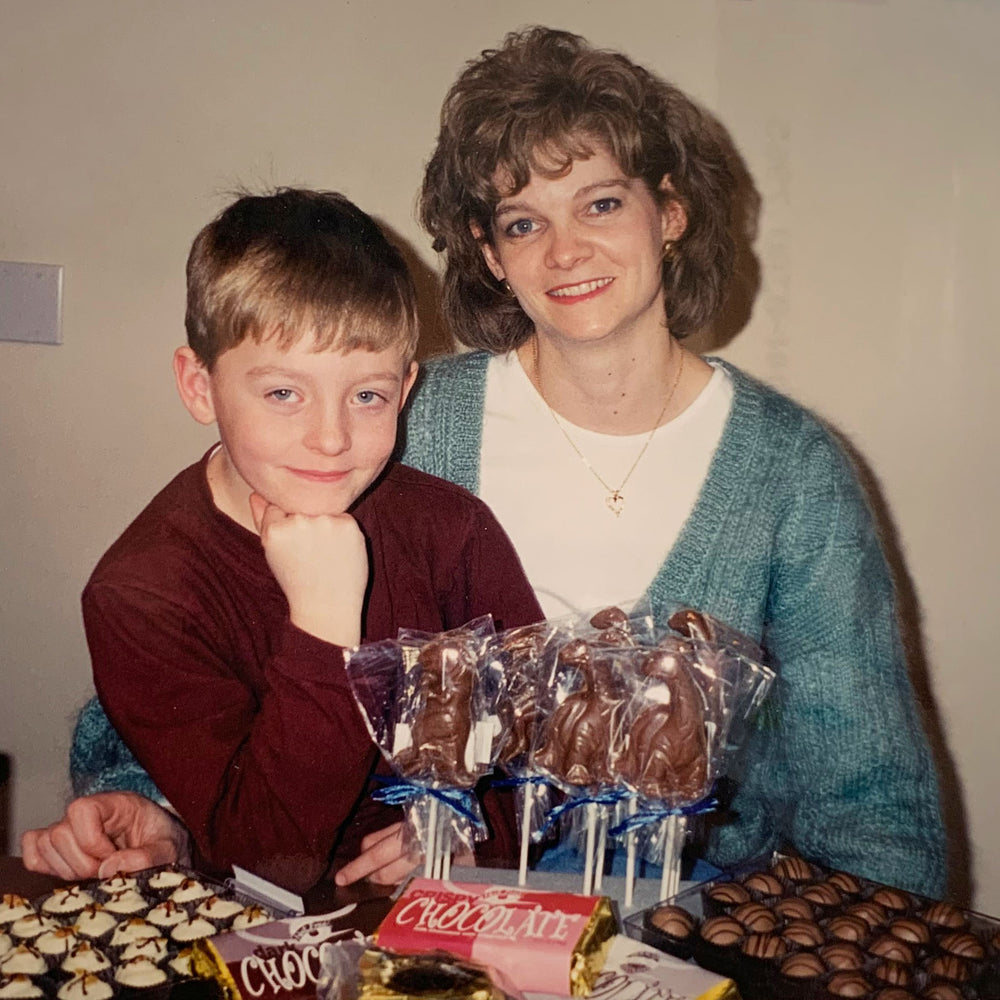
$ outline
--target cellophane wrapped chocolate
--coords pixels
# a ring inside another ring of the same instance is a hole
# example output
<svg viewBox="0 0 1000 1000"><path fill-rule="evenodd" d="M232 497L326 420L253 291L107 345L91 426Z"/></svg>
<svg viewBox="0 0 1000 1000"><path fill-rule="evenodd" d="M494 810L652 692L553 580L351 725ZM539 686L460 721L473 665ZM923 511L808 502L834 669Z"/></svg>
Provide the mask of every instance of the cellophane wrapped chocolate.
<svg viewBox="0 0 1000 1000"><path fill-rule="evenodd" d="M398 784L384 793L387 800L406 805L410 841L424 853L426 874L446 874L452 850L471 850L474 841L484 835L482 816L473 789L479 778L492 769L499 742L498 702L503 682L484 653L487 640L495 634L491 616L484 616L459 629L436 634L402 630L397 640L363 645L349 656L346 669L357 701L373 738L398 777Z"/></svg>

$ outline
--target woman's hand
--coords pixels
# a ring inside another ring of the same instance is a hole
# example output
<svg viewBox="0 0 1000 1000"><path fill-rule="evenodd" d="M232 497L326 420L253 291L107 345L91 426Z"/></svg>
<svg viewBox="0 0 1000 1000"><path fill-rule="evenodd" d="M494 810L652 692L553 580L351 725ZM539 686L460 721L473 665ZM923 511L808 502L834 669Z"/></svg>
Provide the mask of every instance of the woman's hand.
<svg viewBox="0 0 1000 1000"><path fill-rule="evenodd" d="M107 792L75 799L69 804L63 818L47 827L25 832L21 840L22 859L26 869L66 879L103 878L118 872L128 872L168 863L189 864L188 833L180 820L155 802L133 792Z"/></svg>

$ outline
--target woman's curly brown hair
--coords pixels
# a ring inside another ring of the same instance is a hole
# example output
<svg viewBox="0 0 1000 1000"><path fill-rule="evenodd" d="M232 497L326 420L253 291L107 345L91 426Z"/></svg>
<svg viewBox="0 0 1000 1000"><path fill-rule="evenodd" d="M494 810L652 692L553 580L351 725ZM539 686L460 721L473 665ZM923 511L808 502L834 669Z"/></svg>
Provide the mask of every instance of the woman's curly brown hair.
<svg viewBox="0 0 1000 1000"><path fill-rule="evenodd" d="M465 345L502 353L516 347L532 335L532 322L488 271L474 228L491 241L494 209L502 196L493 182L498 170L513 180L515 192L528 184L532 171L555 177L602 144L615 158L626 175L642 179L657 200L675 197L687 211L687 227L662 269L670 333L680 338L704 326L721 307L733 267L734 243L731 227L736 184L730 162L733 146L721 125L676 88L616 52L592 48L583 37L542 26L508 34L501 46L468 63L444 100L438 143L426 170L420 198L421 221L432 237L435 250L447 252L442 305L453 334ZM673 192L665 194L659 188L664 175L669 175Z"/></svg>

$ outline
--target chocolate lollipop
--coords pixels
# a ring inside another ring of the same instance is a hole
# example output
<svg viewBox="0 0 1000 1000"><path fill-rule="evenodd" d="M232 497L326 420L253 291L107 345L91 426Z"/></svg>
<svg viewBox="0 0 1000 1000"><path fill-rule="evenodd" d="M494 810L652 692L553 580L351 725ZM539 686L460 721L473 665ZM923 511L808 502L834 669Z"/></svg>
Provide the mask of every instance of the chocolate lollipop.
<svg viewBox="0 0 1000 1000"><path fill-rule="evenodd" d="M647 702L630 727L627 747L618 764L620 776L644 797L668 803L692 803L707 792L708 754L704 700L690 673L690 645L669 636L658 648L650 652L642 666L642 674L655 683L646 689Z"/></svg>
<svg viewBox="0 0 1000 1000"><path fill-rule="evenodd" d="M526 763L533 745L539 712L537 676L537 662L551 628L545 622L511 630L501 634L499 652L503 662L507 688L506 697L501 700L498 710L507 737L498 759L499 764Z"/></svg>
<svg viewBox="0 0 1000 1000"><path fill-rule="evenodd" d="M594 786L611 782L613 777L611 767L613 735L621 704L606 657L594 658L586 640L576 639L566 644L559 653L559 665L575 667L583 687L566 697L549 718L542 743L535 753L535 763L569 785Z"/></svg>
<svg viewBox="0 0 1000 1000"><path fill-rule="evenodd" d="M466 750L472 729L472 699L478 661L465 640L448 637L426 643L419 652L418 708L412 724L412 745L399 754L396 765L404 776L430 778L448 787L468 787L476 781L477 775L466 766Z"/></svg>
<svg viewBox="0 0 1000 1000"><path fill-rule="evenodd" d="M763 652L758 644L748 636L706 613L687 608L674 612L668 620L668 626L687 638L697 639L715 645L725 645L752 660L758 662L763 662Z"/></svg>

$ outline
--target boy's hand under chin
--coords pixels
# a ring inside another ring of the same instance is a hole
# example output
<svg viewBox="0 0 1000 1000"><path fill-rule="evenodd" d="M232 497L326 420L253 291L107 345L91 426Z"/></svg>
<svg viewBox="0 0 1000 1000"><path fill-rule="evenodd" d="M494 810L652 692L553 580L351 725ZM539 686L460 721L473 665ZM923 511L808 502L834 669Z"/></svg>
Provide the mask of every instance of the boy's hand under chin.
<svg viewBox="0 0 1000 1000"><path fill-rule="evenodd" d="M369 564L365 538L354 518L349 513L315 516L287 513L254 492L250 497L251 512L270 568L288 601L292 624L326 642L350 647L360 643L362 608L369 575Z"/></svg>

